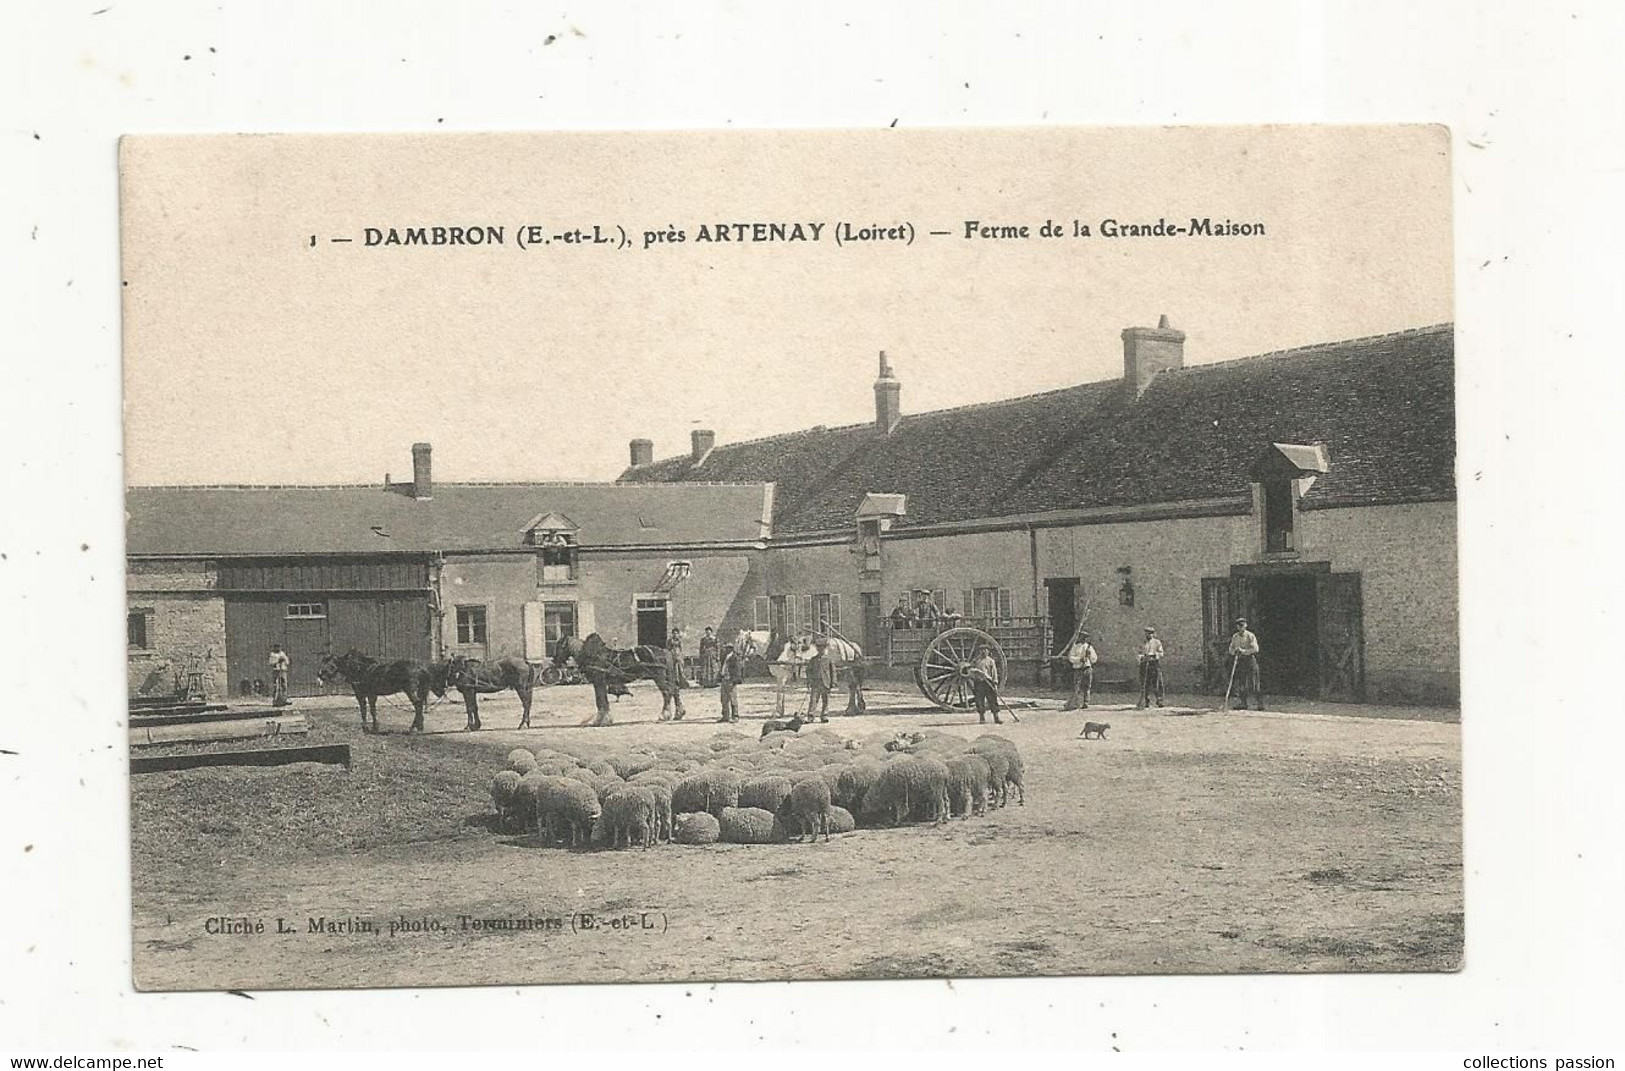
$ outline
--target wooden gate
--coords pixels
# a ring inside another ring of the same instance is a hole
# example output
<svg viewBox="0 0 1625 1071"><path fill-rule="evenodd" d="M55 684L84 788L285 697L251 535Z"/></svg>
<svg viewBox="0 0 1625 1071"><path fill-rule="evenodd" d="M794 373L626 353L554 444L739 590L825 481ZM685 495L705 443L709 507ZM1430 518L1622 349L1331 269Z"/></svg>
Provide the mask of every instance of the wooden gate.
<svg viewBox="0 0 1625 1071"><path fill-rule="evenodd" d="M1204 688L1210 694L1223 694L1229 682L1230 660L1229 645L1236 617L1254 618L1255 593L1251 578L1242 576L1203 578L1202 593L1204 624Z"/></svg>
<svg viewBox="0 0 1625 1071"><path fill-rule="evenodd" d="M1363 641L1363 597L1360 573L1328 573L1317 577L1317 599L1320 663L1320 694L1322 698L1345 701L1359 701L1365 698L1365 676Z"/></svg>

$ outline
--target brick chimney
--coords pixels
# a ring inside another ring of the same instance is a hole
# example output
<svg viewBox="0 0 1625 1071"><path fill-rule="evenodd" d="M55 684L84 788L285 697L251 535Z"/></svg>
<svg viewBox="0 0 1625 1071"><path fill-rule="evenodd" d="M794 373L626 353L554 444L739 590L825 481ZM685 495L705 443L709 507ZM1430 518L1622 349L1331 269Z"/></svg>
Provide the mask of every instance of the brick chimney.
<svg viewBox="0 0 1625 1071"><path fill-rule="evenodd" d="M419 442L412 445L413 465L413 497L419 500L429 500L432 496L431 459L432 449L431 443Z"/></svg>
<svg viewBox="0 0 1625 1071"><path fill-rule="evenodd" d="M900 421L900 398L901 384L893 375L891 367L884 351L879 352L879 375L874 384L875 406L875 425L878 432L883 435L889 435L894 431Z"/></svg>
<svg viewBox="0 0 1625 1071"><path fill-rule="evenodd" d="M651 464L653 460L653 444L651 440L641 438L630 440L630 463L632 467L639 467Z"/></svg>
<svg viewBox="0 0 1625 1071"><path fill-rule="evenodd" d="M691 435L691 460L694 465L699 465L714 448L716 436L714 430L692 430Z"/></svg>
<svg viewBox="0 0 1625 1071"><path fill-rule="evenodd" d="M1159 371L1183 368L1183 345L1186 337L1184 332L1171 328L1168 317L1164 314L1160 316L1157 328L1129 327L1121 332L1124 350L1124 382L1126 391L1136 400L1143 394Z"/></svg>

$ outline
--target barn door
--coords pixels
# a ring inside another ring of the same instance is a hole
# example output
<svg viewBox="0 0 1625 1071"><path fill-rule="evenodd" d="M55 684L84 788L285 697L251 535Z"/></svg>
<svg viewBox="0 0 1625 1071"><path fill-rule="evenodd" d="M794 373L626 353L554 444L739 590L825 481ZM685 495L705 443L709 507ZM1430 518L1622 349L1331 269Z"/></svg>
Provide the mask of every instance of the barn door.
<svg viewBox="0 0 1625 1071"><path fill-rule="evenodd" d="M1328 700L1361 701L1365 694L1363 635L1363 604L1360 573L1329 573L1317 577L1317 598L1320 665L1320 695Z"/></svg>
<svg viewBox="0 0 1625 1071"><path fill-rule="evenodd" d="M1232 581L1230 577L1202 578L1202 598L1204 625L1204 687L1207 692L1213 694L1222 693L1226 686L1228 670L1228 645L1230 632L1227 623L1231 616Z"/></svg>

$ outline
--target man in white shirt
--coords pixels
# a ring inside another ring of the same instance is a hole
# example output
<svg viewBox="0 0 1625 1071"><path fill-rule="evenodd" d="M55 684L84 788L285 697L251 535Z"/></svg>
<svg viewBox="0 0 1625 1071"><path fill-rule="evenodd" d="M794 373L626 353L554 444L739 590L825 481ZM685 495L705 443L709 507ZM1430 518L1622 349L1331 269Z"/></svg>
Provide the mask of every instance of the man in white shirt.
<svg viewBox="0 0 1625 1071"><path fill-rule="evenodd" d="M274 706L282 706L289 705L288 690L289 673L291 661L288 655L279 644L271 644L268 660L268 666L272 679L272 701Z"/></svg>
<svg viewBox="0 0 1625 1071"><path fill-rule="evenodd" d="M997 663L989 649L984 646L977 649L970 676L974 700L979 716L979 722L985 722L987 713L990 709L995 723L1002 724L997 688L999 683Z"/></svg>
<svg viewBox="0 0 1625 1071"><path fill-rule="evenodd" d="M1139 653L1139 672L1142 689L1141 697L1136 709L1143 709L1149 706L1153 696L1158 707L1164 707L1163 682L1159 664L1166 653L1154 627L1147 626L1143 629L1145 638Z"/></svg>
<svg viewBox="0 0 1625 1071"><path fill-rule="evenodd" d="M1257 656L1261 652L1256 635L1249 631L1245 618L1237 618L1234 623L1235 630L1230 640L1229 651L1233 659L1233 675L1239 690L1239 702L1242 709L1247 709L1249 696L1256 696L1259 710L1265 709L1261 688L1261 680Z"/></svg>
<svg viewBox="0 0 1625 1071"><path fill-rule="evenodd" d="M1072 669L1073 679L1073 690L1071 698L1063 710L1088 709L1092 695L1094 668L1098 660L1098 654L1089 641L1089 633L1080 629L1067 653L1067 660Z"/></svg>

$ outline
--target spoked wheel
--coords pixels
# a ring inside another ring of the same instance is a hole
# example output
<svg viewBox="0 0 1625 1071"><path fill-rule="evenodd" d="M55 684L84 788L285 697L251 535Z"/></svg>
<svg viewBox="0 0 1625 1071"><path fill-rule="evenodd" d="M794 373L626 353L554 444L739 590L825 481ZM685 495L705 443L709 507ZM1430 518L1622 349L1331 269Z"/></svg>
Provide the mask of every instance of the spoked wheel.
<svg viewBox="0 0 1625 1071"><path fill-rule="evenodd" d="M970 676L979 649L986 646L998 667L998 678L1001 683L1006 678L1006 660L1002 649L993 637L975 628L957 627L945 631L932 639L925 649L915 674L917 683L923 695L939 706L951 710L968 710L974 708L974 694Z"/></svg>
<svg viewBox="0 0 1625 1071"><path fill-rule="evenodd" d="M541 673L541 682L546 685L559 685L563 680L563 672L557 665L548 665Z"/></svg>

